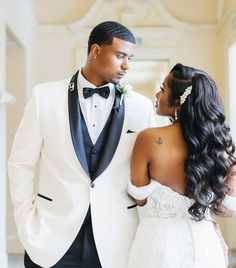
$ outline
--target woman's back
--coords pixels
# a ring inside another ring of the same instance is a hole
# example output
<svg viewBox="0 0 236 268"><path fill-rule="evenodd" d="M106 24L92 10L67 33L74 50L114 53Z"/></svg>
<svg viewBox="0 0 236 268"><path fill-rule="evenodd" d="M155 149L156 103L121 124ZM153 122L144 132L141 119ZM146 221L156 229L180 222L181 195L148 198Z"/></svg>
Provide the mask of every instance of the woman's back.
<svg viewBox="0 0 236 268"><path fill-rule="evenodd" d="M203 221L199 222L194 221L187 209L193 204L193 200L174 191L170 188L152 179L150 184L143 189L146 193L149 186L149 194L147 199L146 210L138 227L135 239L132 246L129 258L128 268L141 268L145 267L150 268L214 268L226 268L226 260L220 238L216 233L214 223L209 213ZM130 185L130 192L135 196L136 192L141 196L142 186L137 189Z"/></svg>
<svg viewBox="0 0 236 268"><path fill-rule="evenodd" d="M165 127L146 130L147 145L145 148L149 154L149 169L150 177L156 180L162 184L167 186L173 189L173 190L182 194L185 194L186 182L186 177L184 169L184 164L187 154L187 147L183 137L181 129L179 124L178 123Z"/></svg>
<svg viewBox="0 0 236 268"><path fill-rule="evenodd" d="M186 191L186 177L184 168L184 164L188 151L186 144L184 140L180 126L181 125L177 123L169 126L158 128L152 128L144 130L143 132L139 134L139 138L137 139L137 143L142 143L134 147L133 158L131 164L131 173L132 177L139 178L142 183L137 186L142 186L149 183L149 178L152 178L160 183L169 187L180 194L185 195ZM143 156L148 160L148 171L146 175L146 181L143 173L143 166L139 164L143 161ZM142 152L135 152L136 147L142 148Z"/></svg>
<svg viewBox="0 0 236 268"><path fill-rule="evenodd" d="M188 150L181 131L180 124L176 123L166 127L148 129L139 134L136 145L134 149L132 161L132 176L139 177L142 183L141 176L146 176L152 178L149 182L137 187L131 183L129 186L129 193L135 198L146 199L146 207L145 212L137 230L136 236L132 246L129 258L128 268L141 268L145 267L150 268L191 268L226 268L227 259L226 259L219 235L215 232L215 224L208 210L205 213L205 219L199 222L195 221L188 211L189 207L193 205L194 200L186 196L186 186L185 161L188 154ZM148 158L147 170L147 174L140 172L142 165L137 156ZM136 151L137 147L142 148L142 156Z"/></svg>

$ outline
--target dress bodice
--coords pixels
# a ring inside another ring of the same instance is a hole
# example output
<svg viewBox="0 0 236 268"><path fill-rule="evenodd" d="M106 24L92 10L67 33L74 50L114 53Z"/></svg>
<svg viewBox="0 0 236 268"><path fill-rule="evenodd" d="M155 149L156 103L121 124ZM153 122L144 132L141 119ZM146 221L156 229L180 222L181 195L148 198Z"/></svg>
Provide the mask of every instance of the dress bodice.
<svg viewBox="0 0 236 268"><path fill-rule="evenodd" d="M128 191L131 196L138 200L142 200L147 198L147 202L145 212L140 221L131 250L128 264L128 268L174 268L226 268L226 260L222 245L221 239L215 230L215 226L208 210L205 216L205 220L199 221L193 220L188 210L190 206L194 203L194 200L178 193L170 188L152 179L148 185L141 187L136 187L129 181Z"/></svg>
<svg viewBox="0 0 236 268"><path fill-rule="evenodd" d="M182 217L191 219L192 217L188 211L189 207L194 203L194 200L177 192L173 190L169 187L162 184L155 180L151 179L150 184L141 187L137 187L130 182L129 181L128 190L129 194L136 199L141 200L147 198L147 202L146 213L145 218L182 218ZM208 211L206 214L206 219L212 220Z"/></svg>

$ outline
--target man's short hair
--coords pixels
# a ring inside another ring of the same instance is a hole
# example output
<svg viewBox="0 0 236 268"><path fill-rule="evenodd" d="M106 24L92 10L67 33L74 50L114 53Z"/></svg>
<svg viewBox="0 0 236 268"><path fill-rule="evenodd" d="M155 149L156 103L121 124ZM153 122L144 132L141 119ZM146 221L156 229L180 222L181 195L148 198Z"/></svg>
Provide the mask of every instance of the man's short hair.
<svg viewBox="0 0 236 268"><path fill-rule="evenodd" d="M133 34L128 28L121 24L117 22L113 21L106 21L99 24L91 31L88 42L88 54L90 53L91 47L93 44L104 45L102 44L108 45L112 44L113 40L113 38L117 38L134 44L136 43L135 38Z"/></svg>

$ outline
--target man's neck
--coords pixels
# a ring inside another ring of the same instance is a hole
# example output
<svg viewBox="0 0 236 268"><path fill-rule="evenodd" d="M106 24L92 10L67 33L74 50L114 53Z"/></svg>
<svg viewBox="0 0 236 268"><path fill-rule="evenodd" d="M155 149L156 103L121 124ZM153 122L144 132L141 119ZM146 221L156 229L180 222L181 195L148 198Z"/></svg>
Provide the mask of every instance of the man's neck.
<svg viewBox="0 0 236 268"><path fill-rule="evenodd" d="M102 80L95 76L94 76L92 71L86 66L82 68L81 69L81 73L85 79L97 87L100 87L108 83L109 82L104 81L100 81Z"/></svg>

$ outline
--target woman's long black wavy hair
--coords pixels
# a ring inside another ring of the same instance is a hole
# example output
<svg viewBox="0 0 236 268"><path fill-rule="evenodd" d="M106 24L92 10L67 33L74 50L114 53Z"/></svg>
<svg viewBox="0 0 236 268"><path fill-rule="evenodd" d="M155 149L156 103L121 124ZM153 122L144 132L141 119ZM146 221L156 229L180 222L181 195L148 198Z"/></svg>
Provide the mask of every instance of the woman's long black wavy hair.
<svg viewBox="0 0 236 268"><path fill-rule="evenodd" d="M176 64L170 72L168 84L171 91L169 101L171 105L179 103L180 97L185 91L187 87L192 86L191 94L187 96L186 100L180 107L178 114L178 118L182 129L183 135L188 147L188 155L185 161L185 170L187 181L186 192L187 196L196 200L188 210L195 220L200 220L204 219L205 212L208 207L214 214L221 214L221 204L229 190L224 181L229 174L230 167L236 163L234 155L235 147L229 132L229 128L225 123L225 119L224 110L216 84L213 80L206 72L180 64Z"/></svg>

